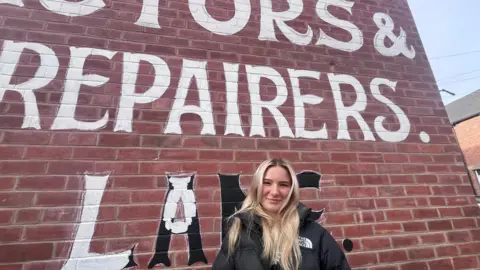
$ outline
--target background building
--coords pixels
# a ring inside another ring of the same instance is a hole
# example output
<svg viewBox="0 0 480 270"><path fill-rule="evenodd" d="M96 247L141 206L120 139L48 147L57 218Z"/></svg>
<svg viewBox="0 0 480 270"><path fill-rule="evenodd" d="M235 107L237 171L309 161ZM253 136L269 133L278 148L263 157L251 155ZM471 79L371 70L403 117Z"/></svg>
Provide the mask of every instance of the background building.
<svg viewBox="0 0 480 270"><path fill-rule="evenodd" d="M477 134L480 134L480 89L466 96L451 103L446 106L446 110L462 151L464 155L466 165L468 169L477 198L480 198L480 139Z"/></svg>
<svg viewBox="0 0 480 270"><path fill-rule="evenodd" d="M0 40L2 44L0 64L0 268L21 269L107 269L167 267L177 269L207 269L217 253L222 237L222 221L242 199L256 166L268 157L284 157L293 162L302 186L301 201L317 210L325 209L324 225L340 244L347 238L353 240L353 250L346 255L354 269L478 269L480 265L480 214L458 146L406 0L388 1L298 1L222 1L178 0L154 1L117 1L13 0L0 3Z"/></svg>

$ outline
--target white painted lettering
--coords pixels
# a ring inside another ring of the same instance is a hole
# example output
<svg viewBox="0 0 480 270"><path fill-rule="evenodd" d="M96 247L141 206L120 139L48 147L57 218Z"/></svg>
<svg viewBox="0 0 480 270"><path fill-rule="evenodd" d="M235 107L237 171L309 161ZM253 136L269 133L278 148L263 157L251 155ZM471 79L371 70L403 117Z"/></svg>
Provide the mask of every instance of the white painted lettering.
<svg viewBox="0 0 480 270"><path fill-rule="evenodd" d="M381 102L385 104L394 112L398 119L400 124L399 130L395 132L393 131L388 131L382 124L386 117L382 116L376 117L374 124L375 129L379 137L385 141L390 142L400 142L405 140L408 136L410 132L410 127L411 125L409 120L405 113L396 105L390 100L381 94L379 87L381 85L385 85L391 88L395 93L396 89L395 89L397 82L390 81L386 79L380 78L376 78L371 81L370 87L374 98Z"/></svg>
<svg viewBox="0 0 480 270"><path fill-rule="evenodd" d="M239 64L224 63L224 68L226 84L226 94L227 98L226 109L227 113L226 120L226 124L225 135L231 134L235 134L239 135L244 136L241 119L239 114L238 103L238 74Z"/></svg>
<svg viewBox="0 0 480 270"><path fill-rule="evenodd" d="M3 100L4 95L7 90L18 92L23 98L25 109L25 113L23 121L22 128L29 128L40 129L40 121L38 108L34 90L44 87L56 76L59 68L59 62L53 50L42 44L26 42L16 42L8 40L4 42L2 52L0 56L0 101ZM37 53L40 57L40 64L34 76L30 79L17 85L9 84L19 62L21 54L26 49L31 50Z"/></svg>
<svg viewBox="0 0 480 270"><path fill-rule="evenodd" d="M337 139L344 139L351 140L351 138L348 129L347 118L351 116L356 120L363 132L364 140L375 141L375 138L368 125L360 113L365 110L367 102L366 95L363 87L357 79L352 76L346 75L337 75L329 73L328 76L333 93L338 119L338 130ZM350 106L345 106L342 99L340 84L349 84L355 89L357 98L354 104Z"/></svg>
<svg viewBox="0 0 480 270"><path fill-rule="evenodd" d="M136 104L144 104L152 102L161 97L165 92L170 84L170 79L171 75L170 70L166 62L157 56L142 54L124 53L124 70L122 80L122 93L115 126L114 131L123 131L132 132L132 121L134 105ZM135 93L135 86L138 74L140 61L144 61L153 65L155 74L153 85L148 90L143 93Z"/></svg>
<svg viewBox="0 0 480 270"><path fill-rule="evenodd" d="M115 270L122 269L129 263L129 256L133 253L129 250L118 253L106 254L101 254L89 252L90 247L90 243L94 233L100 205L103 196L107 181L109 176L99 176L85 175L85 194L82 207L80 223L77 229L72 249L68 260L61 270L83 270L98 269Z"/></svg>
<svg viewBox="0 0 480 270"><path fill-rule="evenodd" d="M0 0L0 4L6 4L22 7L24 6L24 4L22 0Z"/></svg>
<svg viewBox="0 0 480 270"><path fill-rule="evenodd" d="M299 84L299 78L302 77L312 78L318 80L320 79L320 72L304 70L298 70L288 69L289 74L291 82L294 101L295 111L295 134L297 138L320 139L327 139L328 135L325 123L320 130L314 131L309 131L305 130L305 111L304 104L308 104L315 105L320 104L324 98L313 95L302 95L301 90Z"/></svg>
<svg viewBox="0 0 480 270"><path fill-rule="evenodd" d="M251 111L251 116L252 120L251 123L250 136L259 135L265 138L265 132L263 119L262 108L267 108L273 116L279 129L280 137L294 137L294 135L285 116L279 111L278 107L285 103L288 97L288 93L285 81L279 73L275 69L268 67L246 65L248 85L250 93ZM261 78L266 78L272 81L276 85L277 91L276 97L270 101L262 101L260 94L260 82Z"/></svg>
<svg viewBox="0 0 480 270"><path fill-rule="evenodd" d="M341 8L352 14L352 7L356 3L345 0L320 0L322 1L317 1L316 10L318 16L323 20L350 33L352 37L350 41L346 42L337 40L327 35L324 31L320 29L320 35L316 45L325 45L337 49L344 51L351 52L359 50L363 45L363 34L361 30L355 25L351 22L339 19L335 17L328 11L328 7L331 5Z"/></svg>
<svg viewBox="0 0 480 270"><path fill-rule="evenodd" d="M405 31L400 26L400 34L398 37L393 33L394 27L394 23L392 18L388 14L382 13L376 13L374 16L374 21L379 29L374 38L374 45L377 51L382 55L391 57L400 55L401 54L405 55L407 58L412 59L417 55L413 46L408 47L407 43L407 36ZM385 38L388 37L393 43L392 47L387 48L385 45Z"/></svg>
<svg viewBox="0 0 480 270"><path fill-rule="evenodd" d="M143 26L147 27L156 28L160 29L161 27L159 24L158 20L159 12L158 1L160 0L143 0L142 8L140 16L136 22L135 21L135 25Z"/></svg>
<svg viewBox="0 0 480 270"><path fill-rule="evenodd" d="M172 184L173 188L168 194L166 201L164 205L163 219L165 222L165 226L167 230L171 230L172 233L179 234L187 232L188 228L191 224L193 219L196 215L197 208L196 207L196 202L195 195L192 189L188 189L188 185L192 178L191 175L175 175L167 179ZM181 199L183 206L183 210L185 221L180 221L176 220L175 221L178 207L178 204Z"/></svg>
<svg viewBox="0 0 480 270"><path fill-rule="evenodd" d="M66 76L66 81L60 107L57 115L52 125L51 129L55 130L62 129L95 130L104 127L107 123L109 117L108 110L100 120L93 122L80 121L76 120L74 116L76 107L77 105L79 92L82 85L97 87L103 85L110 80L109 78L95 74L90 74L84 75L83 70L86 58L91 55L99 55L111 59L116 53L116 52L99 49L82 48L70 47L70 61Z"/></svg>
<svg viewBox="0 0 480 270"><path fill-rule="evenodd" d="M299 45L308 45L311 41L313 36L313 32L310 26L307 25L307 29L306 33L299 33L285 23L291 21L297 18L303 12L303 0L287 0L289 7L288 11L274 12L272 8L272 0L261 0L261 22L259 40L268 40L277 41L275 34L274 22L279 28L288 40L293 43Z"/></svg>
<svg viewBox="0 0 480 270"><path fill-rule="evenodd" d="M105 7L105 3L101 0L85 0L77 2L62 0L40 0L40 3L47 9L55 13L67 16L83 16L91 14Z"/></svg>
<svg viewBox="0 0 480 270"><path fill-rule="evenodd" d="M213 113L209 91L206 68L207 61L198 61L183 59L182 71L174 102L170 113L167 125L165 129L165 134L182 134L180 123L180 118L185 113L193 113L198 115L202 118L203 126L201 132L202 135L210 134L211 135L215 135L215 129L213 117ZM199 106L191 105L185 105L186 99L189 89L190 83L193 78L196 78L199 96Z"/></svg>
<svg viewBox="0 0 480 270"><path fill-rule="evenodd" d="M220 35L232 35L240 31L245 27L249 20L251 13L251 9L250 0L234 0L235 9L235 13L234 17L226 21L220 21L212 17L208 12L206 6L206 0L189 0L189 8L192 15L196 22L203 27L213 33Z"/></svg>

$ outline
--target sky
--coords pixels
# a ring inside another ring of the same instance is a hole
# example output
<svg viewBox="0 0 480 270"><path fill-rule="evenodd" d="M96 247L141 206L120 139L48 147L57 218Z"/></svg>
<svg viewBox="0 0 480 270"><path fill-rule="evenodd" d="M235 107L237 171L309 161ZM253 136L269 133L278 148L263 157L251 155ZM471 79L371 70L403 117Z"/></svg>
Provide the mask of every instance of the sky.
<svg viewBox="0 0 480 270"><path fill-rule="evenodd" d="M445 105L458 99L480 88L480 31L476 27L480 26L480 0L408 0L409 5L414 17L423 44L428 57L439 88L455 93L455 97L443 92L441 93L442 99ZM463 54L451 57L444 57L450 55Z"/></svg>

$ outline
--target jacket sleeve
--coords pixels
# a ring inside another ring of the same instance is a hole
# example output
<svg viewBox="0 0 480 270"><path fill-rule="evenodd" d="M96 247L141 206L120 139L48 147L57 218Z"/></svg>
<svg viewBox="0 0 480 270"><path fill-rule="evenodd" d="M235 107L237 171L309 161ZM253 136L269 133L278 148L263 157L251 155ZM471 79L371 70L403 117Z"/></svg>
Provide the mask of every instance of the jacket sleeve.
<svg viewBox="0 0 480 270"><path fill-rule="evenodd" d="M335 240L328 232L329 231L324 230L323 235L322 233L321 247L319 251L320 263L320 269L331 270L351 270L345 255Z"/></svg>
<svg viewBox="0 0 480 270"><path fill-rule="evenodd" d="M228 255L228 236L225 236L225 237L222 242L221 247L212 265L212 270L233 270L235 269L234 258L233 259L234 254L231 256Z"/></svg>

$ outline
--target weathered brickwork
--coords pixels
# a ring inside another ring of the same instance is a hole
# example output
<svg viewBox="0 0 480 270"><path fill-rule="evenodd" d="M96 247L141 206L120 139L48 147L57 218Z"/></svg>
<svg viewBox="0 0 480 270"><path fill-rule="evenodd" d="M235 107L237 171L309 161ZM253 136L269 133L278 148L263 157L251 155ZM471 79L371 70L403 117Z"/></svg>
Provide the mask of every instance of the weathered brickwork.
<svg viewBox="0 0 480 270"><path fill-rule="evenodd" d="M4 0L0 2L0 222L0 269L146 269L150 268L209 269L221 242L222 220L242 198L256 166L268 157L283 157L292 161L302 185L301 199L307 206L325 210L323 224L340 244L346 238L353 240L353 252L346 252L353 269L375 270L446 269L480 269L480 215L458 146L406 0L385 1L309 0L147 0L141 1L119 0Z"/></svg>
<svg viewBox="0 0 480 270"><path fill-rule="evenodd" d="M464 155L466 165L469 171L476 194L480 196L480 184L474 171L480 169L480 141L478 138L478 134L480 134L480 118L479 116L466 120L458 124L454 127L455 133L457 137L458 143Z"/></svg>

